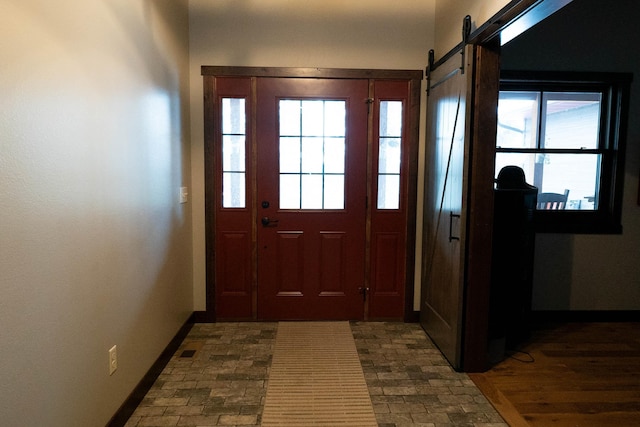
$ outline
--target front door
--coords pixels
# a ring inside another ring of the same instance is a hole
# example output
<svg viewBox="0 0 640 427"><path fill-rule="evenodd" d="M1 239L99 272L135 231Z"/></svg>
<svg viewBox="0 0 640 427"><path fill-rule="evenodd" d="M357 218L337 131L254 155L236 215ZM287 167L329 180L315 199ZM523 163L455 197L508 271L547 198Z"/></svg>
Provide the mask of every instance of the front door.
<svg viewBox="0 0 640 427"><path fill-rule="evenodd" d="M352 319L403 320L412 308L413 282L419 96L421 72L403 71L263 69L226 67L203 67L205 100L205 194L207 261L207 319L216 320Z"/></svg>
<svg viewBox="0 0 640 427"><path fill-rule="evenodd" d="M364 306L360 291L365 287L365 235L366 217L368 80L335 80L258 78L257 83L257 169L258 315L259 319L362 319Z"/></svg>

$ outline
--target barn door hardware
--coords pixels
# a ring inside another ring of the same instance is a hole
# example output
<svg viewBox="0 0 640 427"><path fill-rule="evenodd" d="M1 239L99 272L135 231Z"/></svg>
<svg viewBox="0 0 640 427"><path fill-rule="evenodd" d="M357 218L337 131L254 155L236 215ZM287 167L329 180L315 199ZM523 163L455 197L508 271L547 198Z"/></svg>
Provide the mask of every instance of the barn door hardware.
<svg viewBox="0 0 640 427"><path fill-rule="evenodd" d="M428 55L428 65L426 69L427 89L426 88L427 93L427 97L429 95L431 87L431 74L433 71L435 60L435 53L434 49L430 49Z"/></svg>
<svg viewBox="0 0 640 427"><path fill-rule="evenodd" d="M461 73L464 74L465 68L465 48L468 43L469 37L471 33L471 29L472 23L470 14L463 19L462 32L462 38L461 61Z"/></svg>

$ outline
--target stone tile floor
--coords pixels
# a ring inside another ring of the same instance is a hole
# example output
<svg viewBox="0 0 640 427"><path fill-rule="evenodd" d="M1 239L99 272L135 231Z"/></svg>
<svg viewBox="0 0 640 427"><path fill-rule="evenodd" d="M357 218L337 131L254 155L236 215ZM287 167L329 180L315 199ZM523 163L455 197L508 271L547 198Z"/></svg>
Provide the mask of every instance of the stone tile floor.
<svg viewBox="0 0 640 427"><path fill-rule="evenodd" d="M269 369L278 323L234 323L196 324L172 359L127 423L126 427L153 426L259 426L267 387ZM455 372L417 324L377 322L352 322L351 326L379 426L384 427L420 426L425 427L471 426L478 427L508 427L466 374Z"/></svg>

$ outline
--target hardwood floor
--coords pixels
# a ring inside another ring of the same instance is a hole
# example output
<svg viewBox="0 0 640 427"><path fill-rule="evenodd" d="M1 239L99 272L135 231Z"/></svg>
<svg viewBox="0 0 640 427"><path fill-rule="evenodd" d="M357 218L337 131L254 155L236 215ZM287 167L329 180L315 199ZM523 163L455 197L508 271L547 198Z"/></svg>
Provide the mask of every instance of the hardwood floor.
<svg viewBox="0 0 640 427"><path fill-rule="evenodd" d="M621 323L571 323L537 328L528 342L521 347L522 353L516 353L484 373L469 375L511 427L529 426L579 427L594 426L640 426L640 323Z"/></svg>

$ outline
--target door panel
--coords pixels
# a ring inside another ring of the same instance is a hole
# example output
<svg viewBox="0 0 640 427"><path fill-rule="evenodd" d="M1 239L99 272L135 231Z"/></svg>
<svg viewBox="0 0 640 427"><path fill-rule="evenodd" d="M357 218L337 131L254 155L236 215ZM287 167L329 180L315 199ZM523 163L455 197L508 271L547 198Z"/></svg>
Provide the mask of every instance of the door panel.
<svg viewBox="0 0 640 427"><path fill-rule="evenodd" d="M435 70L432 75L427 114L427 159L428 171L425 177L425 259L424 263L421 314L421 324L455 369L460 367L461 356L464 265L465 229L466 216L463 196L465 189L465 141L468 80L473 73L468 65L463 74L460 68L460 57L455 56Z"/></svg>
<svg viewBox="0 0 640 427"><path fill-rule="evenodd" d="M364 307L357 289L364 286L365 262L367 115L368 80L336 80L259 78L257 82L257 103L256 126L257 143L258 253L258 319L363 319ZM341 117L340 108L345 111Z"/></svg>

